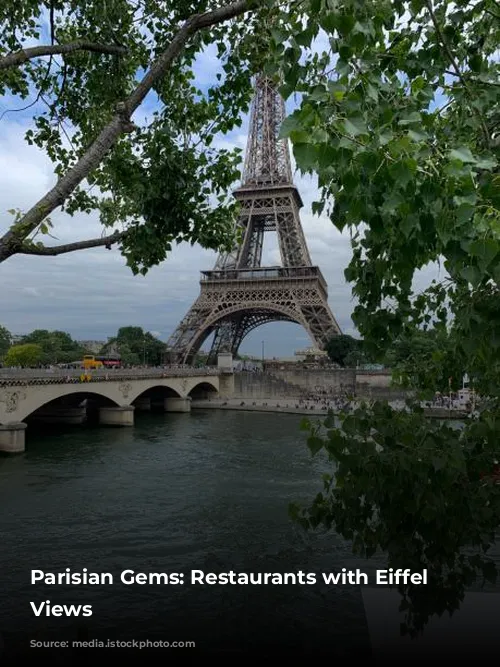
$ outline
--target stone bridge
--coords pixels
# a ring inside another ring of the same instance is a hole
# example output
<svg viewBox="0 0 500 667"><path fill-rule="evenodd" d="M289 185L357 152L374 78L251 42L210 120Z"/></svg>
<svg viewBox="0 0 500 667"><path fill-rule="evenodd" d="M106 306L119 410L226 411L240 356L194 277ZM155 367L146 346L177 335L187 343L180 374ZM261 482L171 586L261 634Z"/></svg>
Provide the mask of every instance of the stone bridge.
<svg viewBox="0 0 500 667"><path fill-rule="evenodd" d="M71 370L0 369L0 452L23 452L25 447L25 428L32 422L81 424L88 418L97 418L100 424L115 426L134 426L134 410L149 410L154 407L173 412L189 412L192 398L231 397L234 391L234 377L232 371L219 368L174 367L158 369L114 369L86 372Z"/></svg>

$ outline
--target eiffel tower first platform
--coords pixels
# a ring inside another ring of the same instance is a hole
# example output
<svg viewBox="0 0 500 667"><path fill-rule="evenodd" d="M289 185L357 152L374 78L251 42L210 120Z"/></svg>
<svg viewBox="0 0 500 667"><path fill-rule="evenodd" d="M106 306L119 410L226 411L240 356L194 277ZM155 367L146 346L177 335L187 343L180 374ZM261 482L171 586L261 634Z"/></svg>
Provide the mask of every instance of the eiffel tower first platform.
<svg viewBox="0 0 500 667"><path fill-rule="evenodd" d="M237 225L241 242L230 253L220 254L212 271L202 271L199 296L167 343L168 357L172 363L190 364L208 336L215 332L208 360L209 364L217 363L217 355L222 352L236 354L242 341L249 332L263 324L276 321L294 322L303 325L317 348L324 349L330 337L342 333L328 305L327 284L319 268L312 264L299 216L302 200L293 182L288 143L285 139L278 139L278 132L285 115L284 101L268 78L259 75L256 80L242 184L234 193L241 206ZM268 232L276 232L282 266L262 267L263 235Z"/></svg>

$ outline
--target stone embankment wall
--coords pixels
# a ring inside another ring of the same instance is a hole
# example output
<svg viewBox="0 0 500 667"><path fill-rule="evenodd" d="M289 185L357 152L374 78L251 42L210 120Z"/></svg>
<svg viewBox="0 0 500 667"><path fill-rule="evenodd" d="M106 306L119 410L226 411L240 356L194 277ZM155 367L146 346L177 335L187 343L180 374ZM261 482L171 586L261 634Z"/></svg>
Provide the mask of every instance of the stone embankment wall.
<svg viewBox="0 0 500 667"><path fill-rule="evenodd" d="M234 374L234 397L241 398L255 399L268 398L297 398L301 396L303 391L300 386L288 382L271 374L258 372L239 372Z"/></svg>
<svg viewBox="0 0 500 667"><path fill-rule="evenodd" d="M355 370L335 369L330 371L312 370L292 371L288 370L269 373L261 373L243 372L235 373L235 386L234 397L261 399L265 398L273 399L286 398L297 398L325 391L331 395L354 392L355 384Z"/></svg>
<svg viewBox="0 0 500 667"><path fill-rule="evenodd" d="M390 371L357 371L353 369L277 369L272 372L239 372L234 375L235 387L233 397L247 399L264 399L297 398L326 392L329 396L352 394L364 398L384 398L391 399L404 398L407 394L403 391L390 387L391 378Z"/></svg>
<svg viewBox="0 0 500 667"><path fill-rule="evenodd" d="M391 383L391 370L356 370L356 379L358 384L364 384L371 387L388 388Z"/></svg>
<svg viewBox="0 0 500 667"><path fill-rule="evenodd" d="M391 371L387 370L377 371L368 371L358 370L356 373L356 395L363 398L384 399L393 400L406 398L410 393L406 390L391 386Z"/></svg>
<svg viewBox="0 0 500 667"><path fill-rule="evenodd" d="M325 391L330 394L353 393L355 389L356 377L356 373L355 369L320 369L289 369L273 371L274 376L286 382L299 386L307 393L313 393L321 391Z"/></svg>

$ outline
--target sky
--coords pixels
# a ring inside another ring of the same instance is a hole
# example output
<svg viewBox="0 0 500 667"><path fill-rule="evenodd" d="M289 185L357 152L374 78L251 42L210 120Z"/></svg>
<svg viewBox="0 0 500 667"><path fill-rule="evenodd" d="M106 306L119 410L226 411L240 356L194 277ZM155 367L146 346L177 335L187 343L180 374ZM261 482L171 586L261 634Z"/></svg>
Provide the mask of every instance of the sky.
<svg viewBox="0 0 500 667"><path fill-rule="evenodd" d="M91 249L57 257L14 256L0 266L0 323L14 334L24 334L38 328L64 330L77 340L104 340L114 335L120 326L139 326L166 341L198 295L200 271L212 269L217 255L200 247L183 244L176 247L163 264L150 270L147 276L134 276L117 250ZM24 142L24 133L31 124L28 114L2 113L6 108L16 106L13 100L0 100L0 233L4 233L13 220L7 209L28 210L55 182L51 163L39 149ZM312 215L311 204L317 197L316 179L295 173L295 181L304 202L301 218L313 263L319 266L328 283L329 303L343 333L357 335L350 316L354 306L351 290L343 275L351 256L349 235L338 231L327 218ZM249 334L240 347L240 353L261 356L263 342L266 358L291 356L295 350L309 347L312 343L306 331L298 325L287 323L273 323L260 327ZM57 211L51 217L59 244L101 236L97 214L79 214L73 218ZM196 81L199 86L209 85L215 78L214 53L209 50L199 58L196 68ZM280 264L276 237L267 233L264 246L263 265ZM220 139L220 145L246 147L247 117L242 127ZM150 100L133 116L136 123L151 112ZM418 281L423 283L435 276L435 267L423 272Z"/></svg>

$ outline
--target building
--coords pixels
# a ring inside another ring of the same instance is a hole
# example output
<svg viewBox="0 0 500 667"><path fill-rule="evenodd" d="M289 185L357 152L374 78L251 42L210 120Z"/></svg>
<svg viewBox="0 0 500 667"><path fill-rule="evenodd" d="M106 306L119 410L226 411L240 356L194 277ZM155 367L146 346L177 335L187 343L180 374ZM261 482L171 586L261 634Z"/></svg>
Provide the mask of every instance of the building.
<svg viewBox="0 0 500 667"><path fill-rule="evenodd" d="M325 360L329 357L327 352L314 347L310 347L302 350L295 350L294 354L296 358L295 361L300 361L313 362L323 360Z"/></svg>
<svg viewBox="0 0 500 667"><path fill-rule="evenodd" d="M88 352L92 354L98 354L102 348L108 341L90 340L78 340L77 343Z"/></svg>

